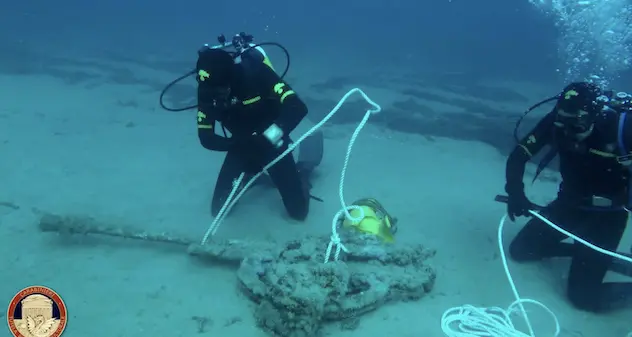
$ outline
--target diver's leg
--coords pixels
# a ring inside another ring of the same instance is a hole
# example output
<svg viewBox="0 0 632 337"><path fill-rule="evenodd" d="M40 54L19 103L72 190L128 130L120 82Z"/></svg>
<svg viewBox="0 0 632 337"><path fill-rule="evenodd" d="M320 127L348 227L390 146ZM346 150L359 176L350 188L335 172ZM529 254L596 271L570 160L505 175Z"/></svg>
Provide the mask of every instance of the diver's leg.
<svg viewBox="0 0 632 337"><path fill-rule="evenodd" d="M571 256L573 245L561 242L567 237L537 218L532 218L520 231L510 244L509 249L509 253L513 260L521 262L540 260L544 258L562 256ZM560 205L560 201L554 201L539 213L557 225L566 228L573 225L573 215L572 211Z"/></svg>
<svg viewBox="0 0 632 337"><path fill-rule="evenodd" d="M234 151L228 151L218 176L215 187L211 207L211 212L213 216L217 216L233 188L235 179L237 179L243 171L243 163L240 152Z"/></svg>
<svg viewBox="0 0 632 337"><path fill-rule="evenodd" d="M568 287L567 291L569 300L579 309L597 312L612 309L625 302L625 296L632 296L632 284L614 283L603 283L604 277L614 258L596 251L578 242L575 241L573 258L568 278ZM579 236L594 245L610 251L616 251L624 232L627 222L627 211L614 211L612 212L592 212L586 215L585 223Z"/></svg>
<svg viewBox="0 0 632 337"><path fill-rule="evenodd" d="M270 177L281 195L285 207L291 218L298 220L305 220L308 214L310 201L309 190L305 180L298 171L293 157L289 155L282 159L276 164L268 170Z"/></svg>
<svg viewBox="0 0 632 337"><path fill-rule="evenodd" d="M601 296L600 311L608 311L632 307L632 282L610 282L602 284Z"/></svg>

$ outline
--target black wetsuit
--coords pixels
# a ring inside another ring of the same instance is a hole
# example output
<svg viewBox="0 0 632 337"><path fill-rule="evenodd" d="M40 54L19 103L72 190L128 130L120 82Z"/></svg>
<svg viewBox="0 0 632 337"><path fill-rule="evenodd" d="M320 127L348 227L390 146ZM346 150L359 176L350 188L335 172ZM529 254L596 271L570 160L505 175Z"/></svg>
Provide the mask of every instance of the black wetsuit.
<svg viewBox="0 0 632 337"><path fill-rule="evenodd" d="M624 208L628 205L630 171L628 166L618 162L622 154L632 150L632 115L627 116L619 133L619 113L611 110L599 114L591 135L578 147L570 143L566 145L561 129L555 126L555 111L551 112L541 120L533 130L524 137L510 155L507 162L506 175L507 182L506 189L510 199L524 197L523 177L527 161L548 144L558 151L562 179L557 198L543 209L541 214L557 225L595 245L610 251L616 251L627 224L628 214ZM629 304L625 296L632 296L632 283L603 283L604 275L612 267L613 258L595 251L577 242L570 244L562 243L567 237L536 218L532 218L524 227L510 245L510 255L516 261L529 261L558 256L573 257L568 277L567 297L578 308L590 311L603 311Z"/></svg>
<svg viewBox="0 0 632 337"><path fill-rule="evenodd" d="M267 164L283 152L291 142L289 135L307 114L307 107L288 84L279 78L268 62L254 62L258 53L254 53L254 58L243 60L238 67L237 79L231 86L232 105L227 109L214 109L210 103L211 98L198 88L198 132L200 143L206 148L213 151L226 151L227 154L217 179L211 207L212 214L217 215L233 187L233 182L243 171L247 174L246 179L259 171ZM271 179L279 191L286 209L292 218L302 220L306 218L309 210L309 191L304 174L299 171L292 155L288 155L268 170ZM276 148L260 134L274 123L283 130L283 146ZM228 138L216 134L215 129L218 122L231 133L232 137Z"/></svg>

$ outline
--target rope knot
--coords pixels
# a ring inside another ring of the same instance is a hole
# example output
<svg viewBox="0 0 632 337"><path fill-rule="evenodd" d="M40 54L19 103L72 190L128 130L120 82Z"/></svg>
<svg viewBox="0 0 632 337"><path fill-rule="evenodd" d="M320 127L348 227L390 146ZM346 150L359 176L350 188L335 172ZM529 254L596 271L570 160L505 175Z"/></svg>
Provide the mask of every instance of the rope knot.
<svg viewBox="0 0 632 337"><path fill-rule="evenodd" d="M341 240L338 234L336 233L332 233L332 235L330 237L330 243L332 243L334 245L339 245L341 244Z"/></svg>
<svg viewBox="0 0 632 337"><path fill-rule="evenodd" d="M340 252L343 251L348 254L348 250L341 242L341 240L337 233L334 232L330 237L330 242L328 245L325 255L325 263L329 262L331 258L331 254L333 249L335 248L334 257L333 261L338 261L339 259Z"/></svg>

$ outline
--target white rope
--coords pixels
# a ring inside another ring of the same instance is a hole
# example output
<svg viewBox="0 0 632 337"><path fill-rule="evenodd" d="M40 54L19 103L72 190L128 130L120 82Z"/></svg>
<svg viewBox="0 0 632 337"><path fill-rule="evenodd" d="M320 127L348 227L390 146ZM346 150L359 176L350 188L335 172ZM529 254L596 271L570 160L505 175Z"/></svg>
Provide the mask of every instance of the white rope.
<svg viewBox="0 0 632 337"><path fill-rule="evenodd" d="M332 220L332 234L325 254L324 263L326 263L330 261L332 251L335 247L334 261L339 261L340 251L348 252L348 249L343 245L339 236L337 232L337 228L339 219L345 212L348 214L348 209L358 209L361 211L361 215L359 218L361 221L364 217L364 212L361 207L353 205L352 206L346 207L338 211Z"/></svg>
<svg viewBox="0 0 632 337"><path fill-rule="evenodd" d="M381 108L375 103L359 88L354 88L345 94L337 104L323 119L304 134L295 142L289 145L285 151L269 163L258 173L249 180L236 196L234 196L240 184L235 184L229 196L217 216L207 230L201 242L202 245L206 244L209 238L216 233L219 227L232 208L254 182L267 170L293 151L300 143L319 129L330 119L334 116L349 97L355 93L359 93L373 108L367 111L367 113L352 137L343 169L343 178L351 148L360 129L366 124L369 114L381 112ZM243 172L238 180L241 184L244 174Z"/></svg>
<svg viewBox="0 0 632 337"><path fill-rule="evenodd" d="M347 206L344 199L344 183L349 162L353 146L360 132L367 122L371 114L380 112L381 108L367 97L363 97L375 108L371 110L367 110L363 118L353 133L347 148L347 150L344 161L339 184L339 199L342 207L334 216L332 220L332 234L324 258L324 263L330 262L332 250L335 246L334 262L339 260L340 251L348 252L347 248L342 243L337 231L337 227L341 217L343 216L353 222L361 222L364 218L364 211L361 207L353 205ZM351 215L349 211L355 209L360 210L360 214L356 219Z"/></svg>
<svg viewBox="0 0 632 337"><path fill-rule="evenodd" d="M218 213L215 220L210 226L206 232L202 240L202 246L208 241L209 237L214 235L218 229L222 221L217 219L223 219L229 204L227 200L231 200L234 196L245 176L245 173L242 172L239 176L233 183L233 187L227 199Z"/></svg>
<svg viewBox="0 0 632 337"><path fill-rule="evenodd" d="M507 309L497 308L499 307L484 308L467 305L448 309L441 318L441 327L445 335L451 337L536 337L535 333L523 304L527 303L536 305L544 309L553 319L555 326L555 332L553 337L559 336L561 330L557 317L547 306L535 300L521 298L518 292L508 267L507 259L503 247L502 232L507 215L501 218L498 230L498 241L503 267L515 299ZM558 231L578 242L598 252L632 263L630 258L604 249L594 245L561 228L536 212L530 210L531 214ZM516 329L510 315L519 311L527 324L528 333ZM632 337L632 333L627 337Z"/></svg>

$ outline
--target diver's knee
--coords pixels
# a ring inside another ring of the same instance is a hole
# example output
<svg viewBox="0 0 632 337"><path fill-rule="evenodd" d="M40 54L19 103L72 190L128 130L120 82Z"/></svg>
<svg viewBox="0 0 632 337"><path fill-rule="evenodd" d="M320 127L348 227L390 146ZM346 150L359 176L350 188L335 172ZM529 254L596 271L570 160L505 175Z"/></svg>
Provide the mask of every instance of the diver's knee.
<svg viewBox="0 0 632 337"><path fill-rule="evenodd" d="M585 287L569 284L567 291L567 297L571 303L574 307L580 310L597 313L603 311L604 307L600 297L600 289L588 289Z"/></svg>
<svg viewBox="0 0 632 337"><path fill-rule="evenodd" d="M288 210L288 213L291 218L295 220L301 221L305 221L308 215L308 209L306 206L306 208L298 210Z"/></svg>
<svg viewBox="0 0 632 337"><path fill-rule="evenodd" d="M292 207L287 208L288 215L293 219L295 220L302 221L306 220L307 217L309 212L309 202L306 203L301 205L296 205Z"/></svg>
<svg viewBox="0 0 632 337"><path fill-rule="evenodd" d="M214 198L211 203L211 214L214 218L215 217L217 216L224 205L224 200L223 200L219 198Z"/></svg>

